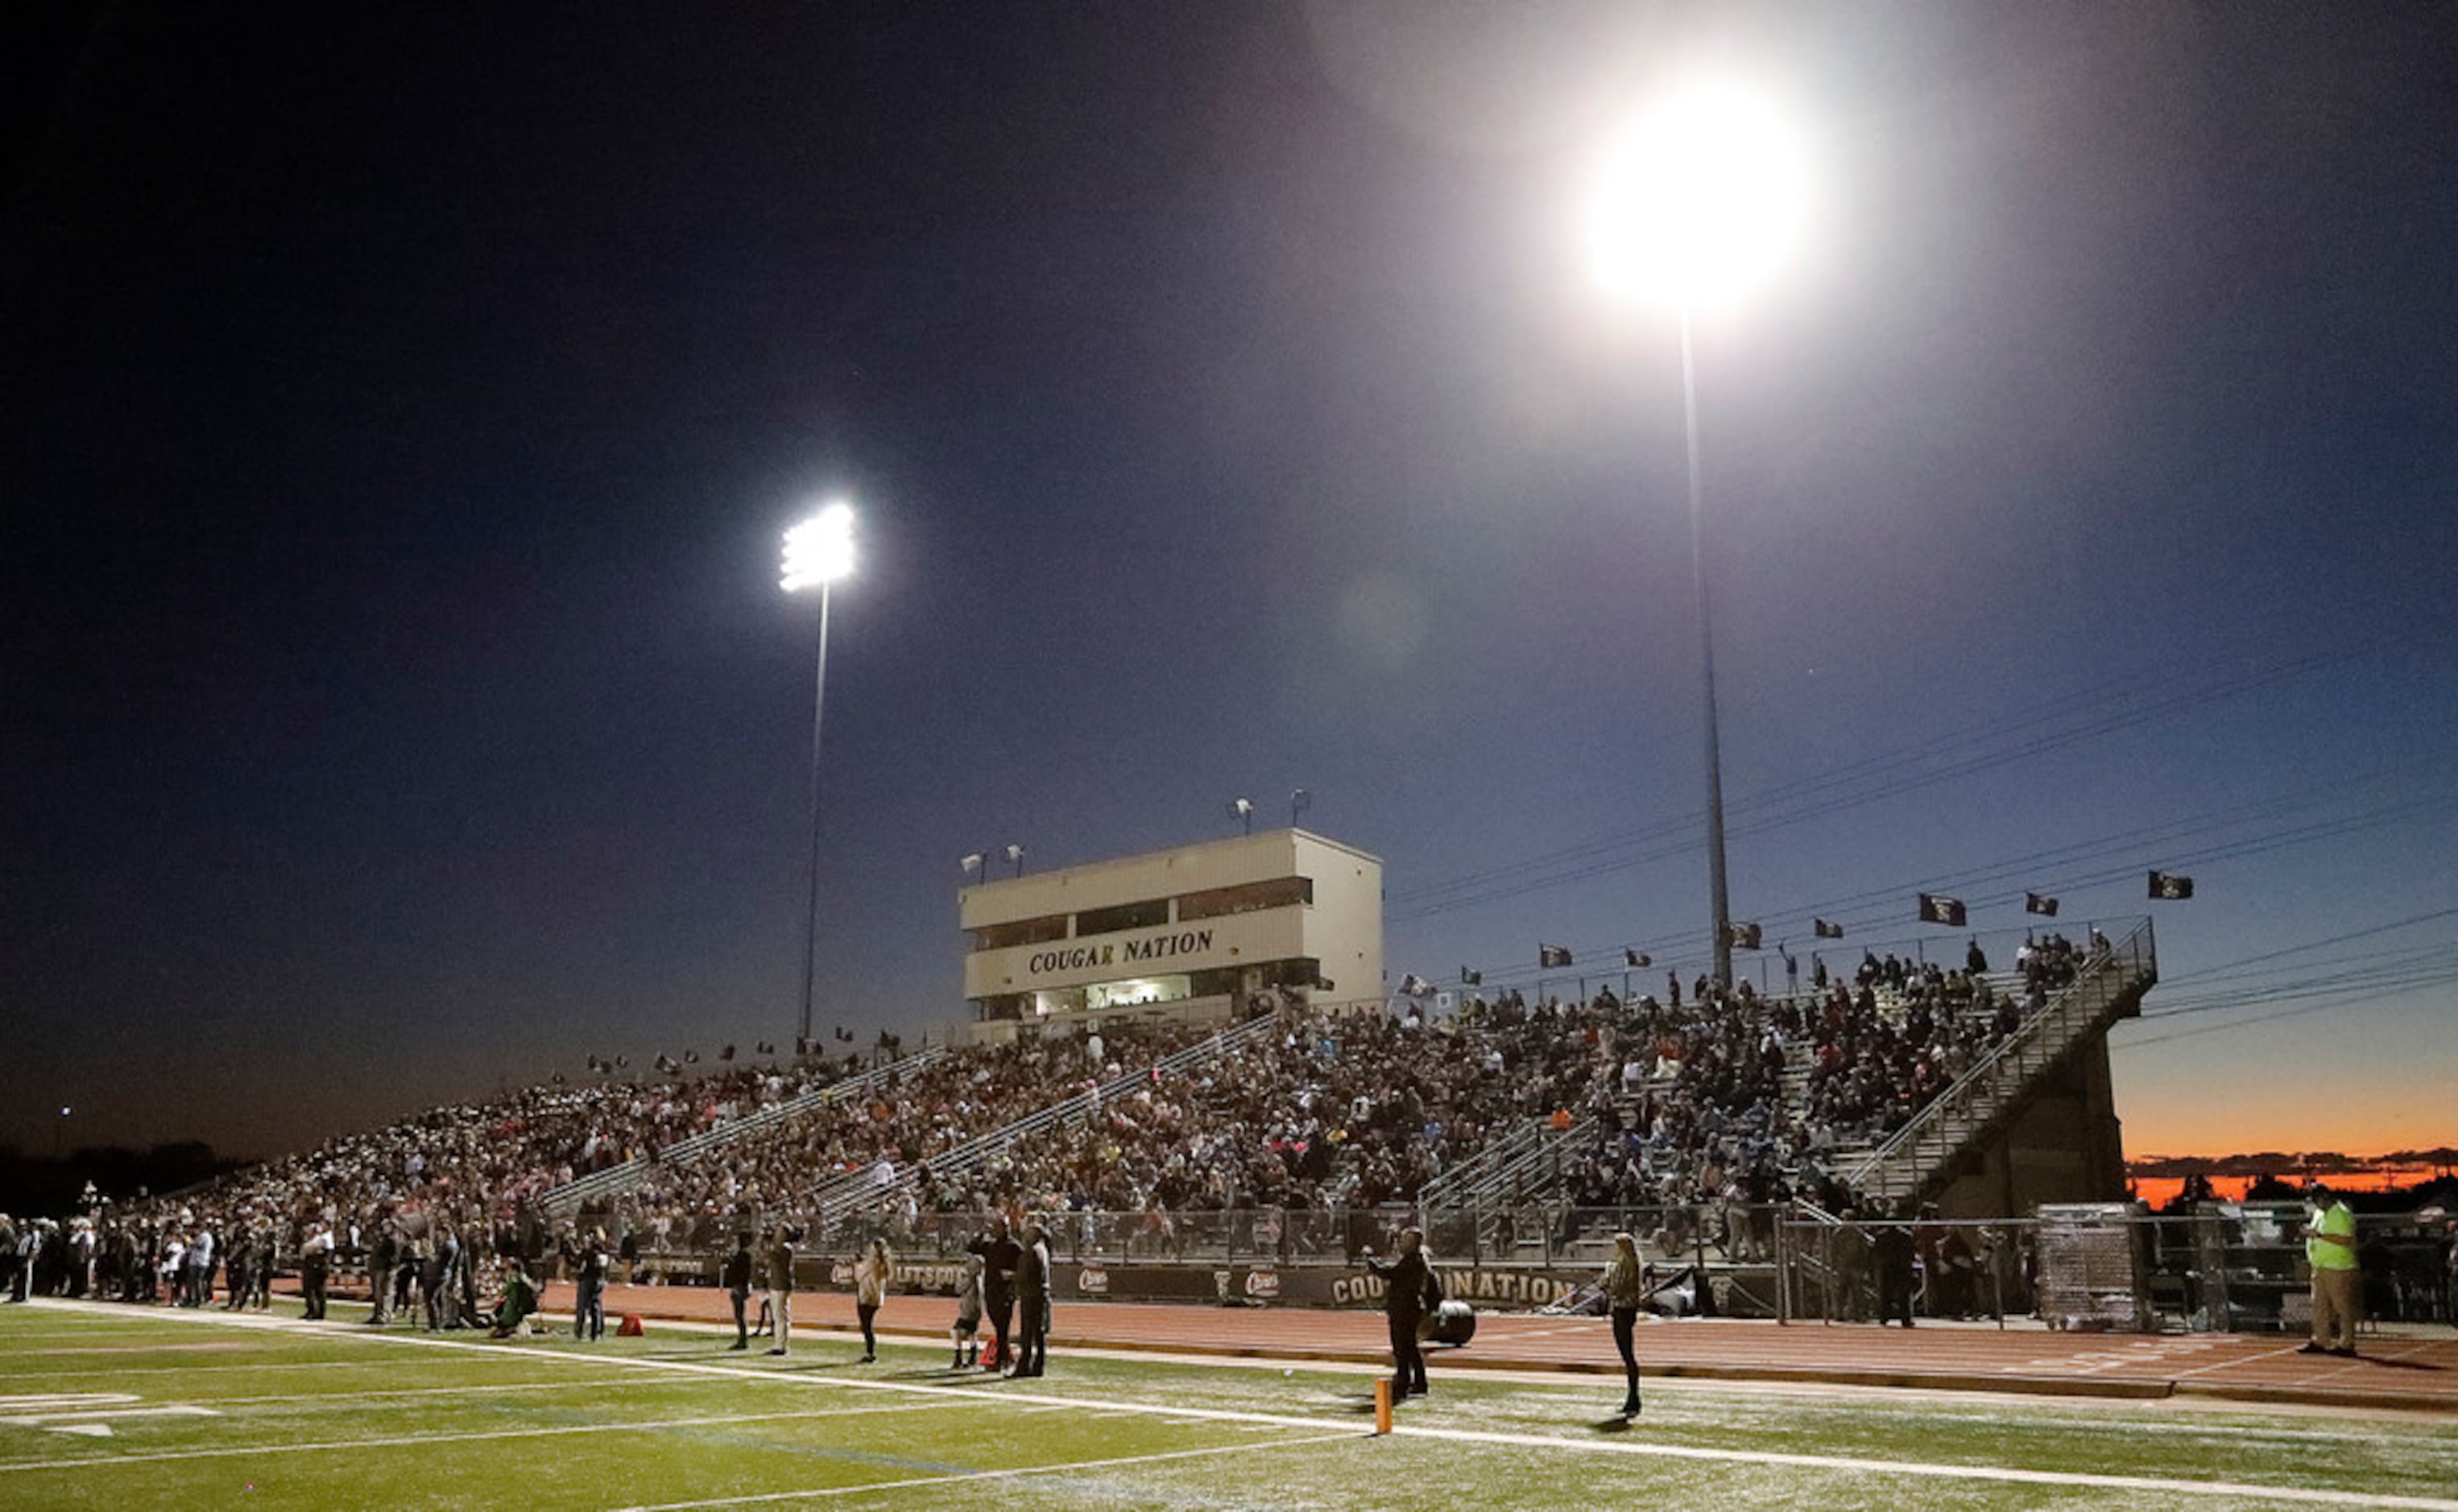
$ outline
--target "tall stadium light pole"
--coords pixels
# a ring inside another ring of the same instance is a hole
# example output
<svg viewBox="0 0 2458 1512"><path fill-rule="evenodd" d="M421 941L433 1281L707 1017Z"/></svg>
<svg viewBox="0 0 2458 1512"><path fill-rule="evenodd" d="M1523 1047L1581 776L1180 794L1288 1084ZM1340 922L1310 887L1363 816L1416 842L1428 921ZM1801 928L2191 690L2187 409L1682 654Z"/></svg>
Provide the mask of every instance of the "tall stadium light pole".
<svg viewBox="0 0 2458 1512"><path fill-rule="evenodd" d="M1719 987L1730 988L1733 983L1731 917L1727 880L1725 829L1720 778L1720 760L1708 578L1703 543L1703 494L1691 310L1685 301L1679 317L1691 540L1700 647L1707 805L1707 838L1713 940L1714 980Z"/></svg>
<svg viewBox="0 0 2458 1512"><path fill-rule="evenodd" d="M820 900L821 818L820 758L832 584L849 574L854 565L853 512L848 504L839 501L828 503L816 516L785 532L781 588L789 593L817 588L820 593L809 793L809 849L805 950L803 958L798 1053L806 1052L813 1031Z"/></svg>
<svg viewBox="0 0 2458 1512"><path fill-rule="evenodd" d="M1593 232L1599 276L1614 291L1671 304L1678 318L1692 556L1699 633L1707 799L1707 835L1714 979L1720 987L1732 985L1732 923L1728 893L1717 700L1704 532L1703 475L1693 326L1700 312L1720 308L1761 279L1791 249L1803 201L1800 154L1784 124L1760 101L1721 82L1700 80L1672 94L1641 117L1611 153L1594 211Z"/></svg>

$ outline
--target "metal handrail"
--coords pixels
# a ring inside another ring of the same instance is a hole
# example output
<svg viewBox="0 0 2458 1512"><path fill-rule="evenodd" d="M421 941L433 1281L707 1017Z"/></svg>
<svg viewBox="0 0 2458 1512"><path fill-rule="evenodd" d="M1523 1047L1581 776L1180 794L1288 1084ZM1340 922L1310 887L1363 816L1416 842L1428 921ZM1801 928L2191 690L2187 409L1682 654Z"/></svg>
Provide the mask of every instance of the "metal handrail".
<svg viewBox="0 0 2458 1512"><path fill-rule="evenodd" d="M912 1190L919 1167L926 1164L935 1175L960 1174L970 1170L1029 1135L1073 1117L1086 1117L1147 1086L1156 1074L1167 1074L1199 1064L1258 1036L1274 1022L1266 1015L1243 1022L1160 1059L1153 1065L1120 1076L1089 1090L1077 1093L897 1171L886 1184L875 1183L868 1169L846 1171L821 1184L813 1193L814 1205L831 1226L849 1200L883 1200Z"/></svg>
<svg viewBox="0 0 2458 1512"><path fill-rule="evenodd" d="M655 1170L679 1165L774 1124L842 1102L892 1077L921 1069L948 1054L946 1046L931 1046L845 1079L717 1124L660 1150L653 1157L640 1157L587 1174L541 1194L537 1206L552 1214L594 1197L629 1189Z"/></svg>
<svg viewBox="0 0 2458 1512"><path fill-rule="evenodd" d="M1484 1188L1472 1192L1470 1197L1481 1197L1505 1190L1531 1168L1544 1169L1550 1158L1564 1147L1575 1148L1594 1141L1599 1127L1599 1120L1593 1114L1581 1118L1565 1129L1555 1130L1541 1125L1536 1139L1531 1147L1504 1162Z"/></svg>
<svg viewBox="0 0 2458 1512"><path fill-rule="evenodd" d="M1427 1207L1461 1206L1485 1192L1503 1166L1528 1149L1541 1143L1548 1128L1542 1119L1531 1121L1429 1179L1419 1191L1418 1202ZM1451 1195L1455 1188L1461 1193L1455 1197Z"/></svg>
<svg viewBox="0 0 2458 1512"><path fill-rule="evenodd" d="M1985 1055L1871 1151L1844 1177L1856 1191L1871 1182L1885 1166L1973 1104L1982 1091L1998 1092L2002 1069L2015 1067L2014 1091L2033 1073L2063 1056L2081 1035L2101 1021L2110 1006L2156 983L2156 971L2150 922L2145 920L2114 946L2087 963L2088 969L2022 1024L2015 1034ZM2067 1030L2044 1052L2039 1052L2052 1027ZM1893 1195L1890 1183L1884 1195Z"/></svg>

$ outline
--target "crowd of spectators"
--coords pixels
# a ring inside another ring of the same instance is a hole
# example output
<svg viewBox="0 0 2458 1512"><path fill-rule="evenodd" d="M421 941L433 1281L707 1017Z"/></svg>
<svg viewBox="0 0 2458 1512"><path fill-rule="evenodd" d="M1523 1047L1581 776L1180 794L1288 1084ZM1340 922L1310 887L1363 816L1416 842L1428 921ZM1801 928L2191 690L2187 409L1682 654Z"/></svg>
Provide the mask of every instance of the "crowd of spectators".
<svg viewBox="0 0 2458 1512"><path fill-rule="evenodd" d="M141 1204L37 1243L81 1248L125 1290L169 1291L219 1235L222 1264L291 1253L317 1225L333 1225L339 1259L377 1254L414 1267L447 1245L471 1257L548 1257L596 1229L614 1235L626 1277L646 1255L715 1246L763 1213L900 1223L995 1210L1138 1214L1141 1237L1167 1250L1177 1214L1219 1211L1342 1212L1406 1202L1498 1137L1540 1122L1596 1133L1535 1179L1554 1204L1599 1208L1766 1204L1798 1193L1848 1203L1833 1177L1842 1154L1880 1142L1997 1045L2075 971L2086 953L2056 937L2026 946L2010 974L1991 976L1975 944L1963 969L1866 956L1848 982L1818 970L1811 990L1773 998L1669 984L1665 1000L1600 992L1584 1002L1480 994L1444 1016L1412 1002L1321 1006L1266 998L1251 1007L1269 1020L1169 1070L1161 1063L1213 1028L1124 1021L912 1057L833 1098L672 1159L682 1140L849 1078L860 1061L741 1067L649 1082L548 1083L487 1104L442 1108L250 1170L170 1203ZM582 1176L631 1162L636 1173L608 1197L576 1210L542 1208L541 1198ZM980 1156L983 1137L1051 1108L1062 1114ZM841 1211L815 1212L823 1191Z"/></svg>
<svg viewBox="0 0 2458 1512"><path fill-rule="evenodd" d="M1848 982L1819 969L1810 991L1763 1000L1744 985L1729 997L1709 989L1681 1007L1677 983L1667 1005L1644 996L1622 1017L1624 1051L1613 1091L1590 1104L1599 1130L1568 1177L1572 1203L1587 1207L1727 1205L1753 1209L1802 1194L1837 1210L1854 1202L1837 1173L1844 1156L1878 1146L2021 1027L2052 990L2073 982L2086 954L2060 935L2025 942L2010 977L1995 978L1975 942L1961 968L1866 954Z"/></svg>
<svg viewBox="0 0 2458 1512"><path fill-rule="evenodd" d="M1010 1043L959 1047L897 1067L856 1096L751 1131L695 1158L657 1165L610 1202L608 1218L625 1233L651 1233L658 1244L678 1233L697 1243L704 1232L727 1227L739 1213L784 1212L817 1224L826 1215L811 1211L822 1191L852 1181L864 1195L854 1203L943 1206L947 1184L933 1174L933 1162L986 1134L1045 1108L1082 1098L1216 1032L1218 1026L1119 1019L1086 1031L1017 1038Z"/></svg>

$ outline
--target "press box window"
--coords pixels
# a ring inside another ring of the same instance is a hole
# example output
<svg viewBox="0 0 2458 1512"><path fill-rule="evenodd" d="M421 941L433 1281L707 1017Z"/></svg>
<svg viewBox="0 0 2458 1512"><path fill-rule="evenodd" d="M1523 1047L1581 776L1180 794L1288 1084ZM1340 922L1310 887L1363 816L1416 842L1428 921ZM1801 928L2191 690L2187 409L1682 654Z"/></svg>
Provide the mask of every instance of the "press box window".
<svg viewBox="0 0 2458 1512"><path fill-rule="evenodd" d="M1052 916L1043 918L982 926L971 931L974 951L989 951L1067 939L1066 916Z"/></svg>
<svg viewBox="0 0 2458 1512"><path fill-rule="evenodd" d="M1079 913L1076 917L1076 933L1078 937L1106 934L1162 925L1170 922L1168 900L1160 899L1129 903Z"/></svg>
<svg viewBox="0 0 2458 1512"><path fill-rule="evenodd" d="M1300 905L1309 905L1313 902L1311 878L1291 877L1183 895L1178 901L1178 919L1183 922Z"/></svg>

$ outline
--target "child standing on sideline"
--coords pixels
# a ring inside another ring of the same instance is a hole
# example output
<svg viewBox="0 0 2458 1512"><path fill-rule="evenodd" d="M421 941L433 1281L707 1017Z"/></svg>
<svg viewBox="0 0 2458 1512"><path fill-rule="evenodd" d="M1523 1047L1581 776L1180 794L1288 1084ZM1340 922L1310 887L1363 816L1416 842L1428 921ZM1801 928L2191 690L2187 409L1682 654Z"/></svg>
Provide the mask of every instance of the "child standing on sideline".
<svg viewBox="0 0 2458 1512"><path fill-rule="evenodd" d="M961 1263L957 1291L957 1310L951 1332L951 1340L954 1354L950 1369L965 1370L973 1366L978 1357L978 1332L983 1313L983 1258L977 1253L967 1253Z"/></svg>

